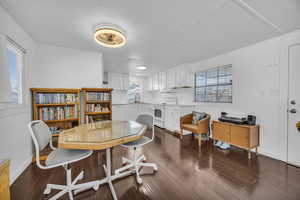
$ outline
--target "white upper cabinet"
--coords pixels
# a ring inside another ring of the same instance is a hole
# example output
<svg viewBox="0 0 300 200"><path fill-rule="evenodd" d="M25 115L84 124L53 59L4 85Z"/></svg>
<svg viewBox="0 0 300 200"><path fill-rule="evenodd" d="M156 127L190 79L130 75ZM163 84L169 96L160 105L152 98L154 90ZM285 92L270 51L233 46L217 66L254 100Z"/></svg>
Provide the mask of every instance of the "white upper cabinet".
<svg viewBox="0 0 300 200"><path fill-rule="evenodd" d="M193 87L194 85L194 77L193 73L190 72L188 65L182 65L175 67L168 70L167 71L166 77L167 81L167 88L169 89L176 88L189 87Z"/></svg>
<svg viewBox="0 0 300 200"><path fill-rule="evenodd" d="M153 76L153 89L155 90L159 90L159 73L155 73Z"/></svg>
<svg viewBox="0 0 300 200"><path fill-rule="evenodd" d="M159 73L155 73L149 76L148 77L148 91L153 91L165 89L167 84L166 81L167 81L166 78L166 72L157 72Z"/></svg>
<svg viewBox="0 0 300 200"><path fill-rule="evenodd" d="M182 65L178 66L174 69L176 74L176 87L182 88L183 87L193 87L194 85L194 77L193 73L190 72L189 67L189 66L185 64L186 65Z"/></svg>
<svg viewBox="0 0 300 200"><path fill-rule="evenodd" d="M148 76L148 80L147 89L149 91L153 91L153 77L152 76Z"/></svg>
<svg viewBox="0 0 300 200"><path fill-rule="evenodd" d="M165 79L167 79L166 74L166 72L159 72L159 89L161 90L166 89L167 84L167 80Z"/></svg>
<svg viewBox="0 0 300 200"><path fill-rule="evenodd" d="M166 84L167 89L171 89L176 87L176 76L175 71L174 69L170 69L166 71L167 86Z"/></svg>
<svg viewBox="0 0 300 200"><path fill-rule="evenodd" d="M125 74L118 73L114 73L108 72L108 85L109 87L114 89L115 90L128 90L129 86L129 75Z"/></svg>

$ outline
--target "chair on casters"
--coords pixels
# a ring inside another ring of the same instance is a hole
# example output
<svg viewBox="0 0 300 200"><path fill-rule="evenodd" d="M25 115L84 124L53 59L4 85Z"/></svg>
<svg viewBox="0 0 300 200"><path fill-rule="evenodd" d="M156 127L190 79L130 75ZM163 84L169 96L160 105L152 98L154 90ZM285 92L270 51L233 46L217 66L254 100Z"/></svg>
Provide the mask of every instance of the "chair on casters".
<svg viewBox="0 0 300 200"><path fill-rule="evenodd" d="M51 190L62 190L48 200L55 200L67 193L69 194L69 199L73 200L73 195L72 191L74 190L81 189L75 184L80 180L84 178L84 173L82 170L79 175L72 181L70 164L81 160L91 155L92 151L88 150L66 149L58 149L53 147L52 142L52 135L48 126L44 122L40 120L36 120L29 123L28 128L29 126L29 131L33 140L35 148L36 154L36 163L39 168L44 169L49 169L61 166L66 170L66 185L47 184L46 188L44 191L44 195L50 194ZM48 156L45 162L45 165L41 165L39 157L40 151L42 151L49 143L52 150L53 150ZM93 190L97 190L99 186L95 186Z"/></svg>
<svg viewBox="0 0 300 200"><path fill-rule="evenodd" d="M125 170L129 169L130 168L134 168L136 173L136 179L139 184L141 184L142 180L139 173L139 169L142 167L151 167L156 171L159 169L155 163L150 163L142 162L146 160L146 157L143 155L137 157L137 154L136 149L145 145L153 141L154 137L154 118L152 115L148 114L141 114L137 117L136 121L142 124L147 125L148 129L152 129L152 134L151 138L144 136L138 140L124 144L120 145L123 147L129 148L133 148L134 152L134 160L131 160L124 157L122 157L122 162L123 164L128 163L130 163L126 165L116 170L115 169L115 174L118 174Z"/></svg>

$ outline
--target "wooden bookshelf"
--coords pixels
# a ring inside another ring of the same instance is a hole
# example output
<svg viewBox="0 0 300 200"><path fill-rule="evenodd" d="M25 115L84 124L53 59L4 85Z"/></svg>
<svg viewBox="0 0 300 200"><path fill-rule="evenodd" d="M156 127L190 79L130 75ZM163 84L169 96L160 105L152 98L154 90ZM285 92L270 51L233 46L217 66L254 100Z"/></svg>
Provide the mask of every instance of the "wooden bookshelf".
<svg viewBox="0 0 300 200"><path fill-rule="evenodd" d="M32 94L32 112L33 120L43 120L50 128L52 130L55 128L62 130L68 129L76 126L80 124L81 119L80 112L80 89L58 88L31 88L30 90ZM47 159L47 154L39 156L41 160ZM53 136L59 136L56 132Z"/></svg>
<svg viewBox="0 0 300 200"><path fill-rule="evenodd" d="M82 88L83 103L84 115L84 119L85 123L88 123L92 121L99 120L111 120L112 118L112 95L111 93L113 89L109 88Z"/></svg>

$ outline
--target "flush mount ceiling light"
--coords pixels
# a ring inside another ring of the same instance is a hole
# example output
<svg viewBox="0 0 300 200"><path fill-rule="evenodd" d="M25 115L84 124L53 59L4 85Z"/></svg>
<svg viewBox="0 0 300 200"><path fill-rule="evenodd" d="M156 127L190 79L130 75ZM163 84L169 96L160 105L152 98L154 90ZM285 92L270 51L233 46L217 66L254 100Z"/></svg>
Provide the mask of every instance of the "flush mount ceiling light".
<svg viewBox="0 0 300 200"><path fill-rule="evenodd" d="M110 24L101 24L95 27L94 38L97 43L103 46L108 47L115 48L120 47L125 45L126 41L126 36L125 31L116 25Z"/></svg>
<svg viewBox="0 0 300 200"><path fill-rule="evenodd" d="M146 70L148 68L145 66L137 66L136 68L139 70Z"/></svg>

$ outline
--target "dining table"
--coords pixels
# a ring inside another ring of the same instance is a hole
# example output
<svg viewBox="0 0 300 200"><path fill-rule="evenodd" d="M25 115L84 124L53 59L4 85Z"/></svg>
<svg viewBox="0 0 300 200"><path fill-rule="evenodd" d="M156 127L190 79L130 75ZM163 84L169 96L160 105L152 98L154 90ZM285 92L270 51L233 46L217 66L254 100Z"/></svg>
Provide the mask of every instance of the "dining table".
<svg viewBox="0 0 300 200"><path fill-rule="evenodd" d="M83 189L73 191L75 194L91 188L98 190L99 186L107 183L110 189L113 199L117 200L117 196L112 183L114 180L126 177L135 173L134 169L118 174L113 174L111 167L111 151L112 147L137 140L141 138L145 133L147 129L147 126L134 121L109 120L105 121L101 121L92 123L82 124L76 127L63 131L59 134L58 143L58 148L73 149L98 150L106 150L106 164L103 165L104 171L106 176L86 183L81 183L84 185Z"/></svg>

